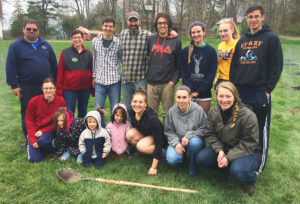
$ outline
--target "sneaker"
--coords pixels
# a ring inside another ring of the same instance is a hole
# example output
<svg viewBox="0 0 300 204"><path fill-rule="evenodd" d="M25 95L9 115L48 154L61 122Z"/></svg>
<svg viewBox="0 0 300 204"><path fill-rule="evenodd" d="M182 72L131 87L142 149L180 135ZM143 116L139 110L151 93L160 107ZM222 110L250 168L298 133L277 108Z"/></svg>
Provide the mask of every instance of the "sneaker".
<svg viewBox="0 0 300 204"><path fill-rule="evenodd" d="M20 148L23 148L27 147L28 143L28 141L26 137L23 137L23 141L20 146L22 147Z"/></svg>
<svg viewBox="0 0 300 204"><path fill-rule="evenodd" d="M255 190L255 185L254 184L252 185L244 184L242 187L244 193L248 193L249 196L252 196L254 194Z"/></svg>

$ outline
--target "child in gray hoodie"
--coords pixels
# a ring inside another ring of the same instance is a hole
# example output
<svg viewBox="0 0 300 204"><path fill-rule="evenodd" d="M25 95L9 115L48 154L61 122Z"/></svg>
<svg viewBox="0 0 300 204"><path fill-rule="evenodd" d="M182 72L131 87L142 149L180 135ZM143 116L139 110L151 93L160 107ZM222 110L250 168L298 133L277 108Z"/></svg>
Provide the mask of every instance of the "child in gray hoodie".
<svg viewBox="0 0 300 204"><path fill-rule="evenodd" d="M103 166L104 164L105 159L108 155L111 149L111 145L110 136L108 132L103 128L101 126L101 120L100 113L97 111L91 111L89 112L88 112L85 118L85 122L87 127L81 134L79 140L79 145L80 153L83 154L83 158L82 165L85 167L89 167L92 163L98 168Z"/></svg>

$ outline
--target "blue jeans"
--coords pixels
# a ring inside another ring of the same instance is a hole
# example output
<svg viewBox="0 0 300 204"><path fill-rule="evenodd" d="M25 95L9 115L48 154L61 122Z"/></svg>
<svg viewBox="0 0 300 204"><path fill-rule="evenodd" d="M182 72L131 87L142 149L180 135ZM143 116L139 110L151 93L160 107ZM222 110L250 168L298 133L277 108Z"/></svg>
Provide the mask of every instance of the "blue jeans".
<svg viewBox="0 0 300 204"><path fill-rule="evenodd" d="M80 165L83 161L83 154L78 154L77 159L77 163L80 163Z"/></svg>
<svg viewBox="0 0 300 204"><path fill-rule="evenodd" d="M197 169L195 163L195 158L198 152L200 152L201 149L204 148L205 144L202 139L195 137L189 140L188 146L185 147L186 150L188 154L190 162L189 167L189 175L192 176L196 176L197 174ZM186 153L182 154L177 153L176 149L174 147L170 146L168 146L166 154L166 159L169 164L176 166L180 166L184 165L184 161L185 159Z"/></svg>
<svg viewBox="0 0 300 204"><path fill-rule="evenodd" d="M146 89L147 84L146 79L142 79L142 80L135 82L122 83L123 103L124 105L125 103L126 108L129 109L131 108L131 102L133 94L135 91L137 87L142 87L140 88Z"/></svg>
<svg viewBox="0 0 300 204"><path fill-rule="evenodd" d="M105 102L107 95L108 95L110 103L110 112L112 112L113 107L118 103L120 103L120 96L121 86L121 82L117 82L117 83L109 85L104 85L96 83L95 86L95 109L100 106L101 108L105 108ZM106 125L104 115L101 115L101 125L104 129Z"/></svg>
<svg viewBox="0 0 300 204"><path fill-rule="evenodd" d="M37 140L37 144L39 145L39 148L34 148L31 143L32 142L29 142L27 148L28 156L28 160L33 163L34 162L40 162L45 159L46 155L52 152L53 148L52 144L55 136L55 131L49 131L51 132L46 132L41 135Z"/></svg>
<svg viewBox="0 0 300 204"><path fill-rule="evenodd" d="M68 160L71 156L72 155L68 152L64 152L62 156L61 155L60 160Z"/></svg>
<svg viewBox="0 0 300 204"><path fill-rule="evenodd" d="M259 165L259 160L255 154L250 154L252 155L244 156L240 157L234 160L229 166L229 171L231 176L240 181L247 184L251 185L255 183L257 179L257 174L255 173L255 169L257 169ZM222 169L218 167L217 160L218 155L211 147L207 147L198 153L195 160L198 167L203 167L221 171L225 171L227 169L222 168Z"/></svg>
<svg viewBox="0 0 300 204"><path fill-rule="evenodd" d="M83 118L86 116L88 103L89 98L91 91L90 87L89 89L82 90L78 91L72 91L64 90L63 95L65 100L67 104L67 110L71 111L74 115L75 113L76 103L78 99L77 109L78 111L78 117Z"/></svg>

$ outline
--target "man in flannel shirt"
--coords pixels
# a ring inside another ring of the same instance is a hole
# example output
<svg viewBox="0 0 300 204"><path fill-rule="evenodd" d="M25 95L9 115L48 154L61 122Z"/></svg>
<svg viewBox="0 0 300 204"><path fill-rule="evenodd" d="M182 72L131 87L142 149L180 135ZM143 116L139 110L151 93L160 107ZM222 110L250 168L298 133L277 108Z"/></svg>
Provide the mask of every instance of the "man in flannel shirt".
<svg viewBox="0 0 300 204"><path fill-rule="evenodd" d="M127 23L128 29L123 30L120 34L119 37L122 43L122 78L123 98L123 102L127 108L131 108L131 102L132 96L136 88L139 87L146 89L146 84L147 84L145 76L147 69L148 65L147 42L148 38L153 34L149 31L145 30L139 28L141 24L140 16L136 11L131 11L127 16Z"/></svg>
<svg viewBox="0 0 300 204"><path fill-rule="evenodd" d="M94 38L92 42L93 58L93 81L92 83L95 88L95 108L98 109L98 108L103 109L105 104L105 100L108 94L110 105L110 113L116 104L120 102L121 82L120 66L121 58L121 41L113 35L115 28L115 21L112 17L107 17L103 19L101 29L102 27L103 35L99 38ZM105 125L105 121L103 113L101 116L101 125L104 129Z"/></svg>

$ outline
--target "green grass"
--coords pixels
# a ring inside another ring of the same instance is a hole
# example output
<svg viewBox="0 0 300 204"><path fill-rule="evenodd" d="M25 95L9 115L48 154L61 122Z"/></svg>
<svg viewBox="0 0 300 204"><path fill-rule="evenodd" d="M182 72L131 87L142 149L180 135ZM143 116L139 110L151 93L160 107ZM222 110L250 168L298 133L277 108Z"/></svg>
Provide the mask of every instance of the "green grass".
<svg viewBox="0 0 300 204"><path fill-rule="evenodd" d="M147 176L147 171L153 159L149 156L142 156L132 159L124 159L117 161L108 161L104 167L99 170L93 167L86 169L76 164L75 158L65 162L56 161L50 162L49 157L43 162L31 165L27 160L26 150L19 147L21 140L20 108L19 101L11 93L5 82L5 63L7 50L11 41L0 41L0 124L0 203L300 203L300 162L299 146L300 116L299 91L292 90L291 87L300 85L299 75L294 74L300 72L300 42L283 40L282 45L284 52L284 70L280 81L272 95L272 113L270 143L270 149L266 169L258 178L255 194L251 197L243 193L240 188L241 184L233 179L226 183L217 182L217 173L205 169L201 169L198 177L191 179L187 176L187 168L174 168L165 163L161 165L157 176ZM70 167L82 173L84 177L99 177L173 187L193 189L199 190L199 194L190 194L116 185L85 181L73 184L65 184L56 177L55 170ZM70 42L51 42L58 58L62 49L66 48ZM210 39L206 41L216 48L220 41L216 39ZM88 109L93 110L94 98L90 98ZM189 40L183 39L183 46L187 45ZM86 42L87 48L91 47L90 42ZM106 116L107 122L110 116Z"/></svg>

